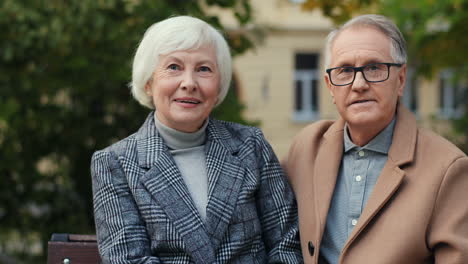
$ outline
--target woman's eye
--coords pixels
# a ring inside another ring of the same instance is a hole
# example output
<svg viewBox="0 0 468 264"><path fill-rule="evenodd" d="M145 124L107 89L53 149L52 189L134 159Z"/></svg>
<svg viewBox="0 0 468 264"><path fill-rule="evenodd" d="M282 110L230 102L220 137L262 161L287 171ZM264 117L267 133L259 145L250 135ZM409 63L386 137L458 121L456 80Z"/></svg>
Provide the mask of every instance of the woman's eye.
<svg viewBox="0 0 468 264"><path fill-rule="evenodd" d="M199 66L199 71L204 72L211 72L211 69L207 66L201 66L200 68Z"/></svg>
<svg viewBox="0 0 468 264"><path fill-rule="evenodd" d="M172 64L168 66L168 69L173 70L178 70L181 68L179 66L175 64Z"/></svg>

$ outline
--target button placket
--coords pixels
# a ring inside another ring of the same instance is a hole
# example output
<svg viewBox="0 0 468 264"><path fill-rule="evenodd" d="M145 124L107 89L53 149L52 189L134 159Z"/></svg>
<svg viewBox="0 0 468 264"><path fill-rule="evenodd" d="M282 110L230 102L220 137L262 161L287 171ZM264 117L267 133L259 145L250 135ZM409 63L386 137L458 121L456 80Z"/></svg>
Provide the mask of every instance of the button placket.
<svg viewBox="0 0 468 264"><path fill-rule="evenodd" d="M369 165L368 154L365 150L361 149L357 149L353 154L353 174L350 180L351 189L350 194L349 202L348 223L348 232L350 233L355 227L362 212L364 196L365 194L366 178L367 169Z"/></svg>

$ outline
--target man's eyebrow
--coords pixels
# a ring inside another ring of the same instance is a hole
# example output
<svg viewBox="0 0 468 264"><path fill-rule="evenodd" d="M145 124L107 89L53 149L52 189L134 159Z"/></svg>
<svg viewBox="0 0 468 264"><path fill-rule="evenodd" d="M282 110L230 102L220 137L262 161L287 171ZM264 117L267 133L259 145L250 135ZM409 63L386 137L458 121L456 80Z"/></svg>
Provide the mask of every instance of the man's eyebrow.
<svg viewBox="0 0 468 264"><path fill-rule="evenodd" d="M335 67L360 67L365 66L371 64L379 63L383 63L384 62L376 59L371 59L369 60L364 62L364 63L357 65L346 62L344 62L340 64L339 64Z"/></svg>
<svg viewBox="0 0 468 264"><path fill-rule="evenodd" d="M343 63L338 64L334 67L353 67L355 66L347 62L343 62Z"/></svg>

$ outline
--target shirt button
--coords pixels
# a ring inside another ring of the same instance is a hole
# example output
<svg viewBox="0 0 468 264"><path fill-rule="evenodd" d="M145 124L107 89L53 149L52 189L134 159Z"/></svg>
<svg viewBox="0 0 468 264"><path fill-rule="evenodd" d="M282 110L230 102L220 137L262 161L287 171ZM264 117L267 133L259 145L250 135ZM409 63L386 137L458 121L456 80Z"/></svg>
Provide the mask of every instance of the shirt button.
<svg viewBox="0 0 468 264"><path fill-rule="evenodd" d="M363 178L359 175L355 177L355 180L358 182L360 182L362 179Z"/></svg>
<svg viewBox="0 0 468 264"><path fill-rule="evenodd" d="M352 219L351 223L354 227L357 223L357 220L356 219Z"/></svg>
<svg viewBox="0 0 468 264"><path fill-rule="evenodd" d="M361 149L358 153L359 157L363 157L365 154L366 153L362 150Z"/></svg>

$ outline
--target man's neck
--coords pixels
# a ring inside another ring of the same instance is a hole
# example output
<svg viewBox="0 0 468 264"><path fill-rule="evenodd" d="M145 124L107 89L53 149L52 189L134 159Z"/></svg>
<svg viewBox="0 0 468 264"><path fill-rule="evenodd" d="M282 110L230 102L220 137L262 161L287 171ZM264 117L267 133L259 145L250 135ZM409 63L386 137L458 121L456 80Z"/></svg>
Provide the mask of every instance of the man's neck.
<svg viewBox="0 0 468 264"><path fill-rule="evenodd" d="M391 119L383 125L381 126L366 126L360 125L352 126L354 125L348 123L347 125L348 129L348 134L352 142L356 145L361 147L366 145L388 126L393 119Z"/></svg>

